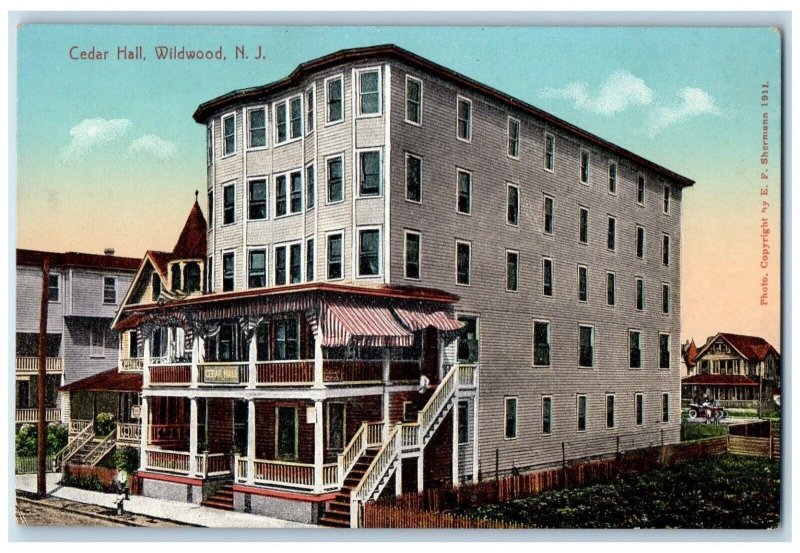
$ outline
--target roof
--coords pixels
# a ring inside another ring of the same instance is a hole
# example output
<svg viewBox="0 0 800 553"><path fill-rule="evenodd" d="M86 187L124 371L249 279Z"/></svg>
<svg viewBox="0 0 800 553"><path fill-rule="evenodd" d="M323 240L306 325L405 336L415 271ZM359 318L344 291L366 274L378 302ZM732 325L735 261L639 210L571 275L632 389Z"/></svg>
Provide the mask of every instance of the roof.
<svg viewBox="0 0 800 553"><path fill-rule="evenodd" d="M703 374L686 377L682 381L682 385L722 385L745 386L758 386L758 382L749 378L744 375Z"/></svg>
<svg viewBox="0 0 800 553"><path fill-rule="evenodd" d="M87 391L98 392L107 391L128 392L141 391L143 383L142 373L132 372L120 372L115 368L110 370L104 371L60 387L58 390L68 392Z"/></svg>
<svg viewBox="0 0 800 553"><path fill-rule="evenodd" d="M265 100L267 96L278 93L290 87L298 85L303 77L313 72L320 71L339 64L376 57L386 57L398 60L423 69L508 105L572 134L606 149L645 167L675 182L679 186L692 186L694 181L657 164L553 115L525 102L418 55L392 44L379 45L341 50L300 64L287 77L265 85L236 90L203 103L197 108L193 116L196 122L203 124L216 112L244 102L256 102Z"/></svg>
<svg viewBox="0 0 800 553"><path fill-rule="evenodd" d="M693 339L692 339L686 349L683 353L685 362L687 366L692 367L696 365L696 359L698 351L695 343Z"/></svg>
<svg viewBox="0 0 800 553"><path fill-rule="evenodd" d="M146 257L150 259L155 269L160 273L163 278L166 278L168 265L172 254L167 252L152 250L147 250Z"/></svg>
<svg viewBox="0 0 800 553"><path fill-rule="evenodd" d="M176 259L197 258L205 259L206 255L207 231L207 224L197 199L191 209L188 217L172 253L172 258Z"/></svg>
<svg viewBox="0 0 800 553"><path fill-rule="evenodd" d="M50 262L50 267L77 268L108 270L117 270L135 272L139 267L140 259L136 258L75 252L52 252L17 248L16 253L16 266L32 266L41 267L46 257Z"/></svg>
<svg viewBox="0 0 800 553"><path fill-rule="evenodd" d="M749 361L763 361L771 350L778 358L780 355L775 348L768 343L765 339L759 337L729 333L719 333L701 347L695 357L695 360L705 354L710 346L719 338L723 339L745 359Z"/></svg>

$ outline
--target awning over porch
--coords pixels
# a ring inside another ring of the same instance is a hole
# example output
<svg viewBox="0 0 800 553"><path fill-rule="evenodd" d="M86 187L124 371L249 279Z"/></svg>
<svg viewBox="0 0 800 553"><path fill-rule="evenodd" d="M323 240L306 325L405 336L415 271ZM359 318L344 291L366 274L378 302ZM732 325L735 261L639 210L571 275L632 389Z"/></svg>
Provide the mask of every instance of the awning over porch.
<svg viewBox="0 0 800 553"><path fill-rule="evenodd" d="M429 327L434 327L441 331L458 331L463 327L463 323L456 320L444 309L436 306L420 305L416 305L412 307L404 306L392 306L394 312L403 324L412 332Z"/></svg>
<svg viewBox="0 0 800 553"><path fill-rule="evenodd" d="M140 392L142 389L143 381L141 373L125 372L120 372L115 368L72 382L60 387L59 390L66 392L76 392L80 391L93 392Z"/></svg>
<svg viewBox="0 0 800 553"><path fill-rule="evenodd" d="M345 346L352 341L364 346L390 346L407 347L413 345L413 333L403 327L395 318L388 307L359 302L348 299L324 302L323 307L324 316L323 341L323 346Z"/></svg>

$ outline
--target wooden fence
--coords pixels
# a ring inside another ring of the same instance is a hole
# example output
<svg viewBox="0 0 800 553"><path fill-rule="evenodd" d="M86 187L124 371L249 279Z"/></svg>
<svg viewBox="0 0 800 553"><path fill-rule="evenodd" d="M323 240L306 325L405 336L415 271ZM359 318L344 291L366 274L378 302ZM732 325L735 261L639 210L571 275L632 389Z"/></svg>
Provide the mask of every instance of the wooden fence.
<svg viewBox="0 0 800 553"><path fill-rule="evenodd" d="M523 528L517 524L498 520L472 519L448 514L429 511L414 511L396 507L378 502L369 502L364 517L364 528L405 528L468 529L500 529Z"/></svg>

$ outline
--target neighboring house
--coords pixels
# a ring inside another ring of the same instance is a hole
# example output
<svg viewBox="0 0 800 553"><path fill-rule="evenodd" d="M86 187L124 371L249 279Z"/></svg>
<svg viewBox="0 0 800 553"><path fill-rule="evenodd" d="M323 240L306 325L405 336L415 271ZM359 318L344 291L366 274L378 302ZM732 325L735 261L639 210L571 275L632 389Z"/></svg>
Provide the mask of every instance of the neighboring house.
<svg viewBox="0 0 800 553"><path fill-rule="evenodd" d="M37 405L40 308L42 293L44 260L49 258L48 296L49 300L46 345L46 414L48 422L68 422L70 418L69 394L59 393L59 387L109 369L117 364L118 352L117 333L111 330L111 322L128 289L138 264L138 259L114 256L113 250L107 250L105 255L72 252L60 253L17 249L16 276L16 424L37 423Z"/></svg>
<svg viewBox="0 0 800 553"><path fill-rule="evenodd" d="M150 495L336 525L358 524L359 505L381 494L422 489L614 453L618 446L629 448L680 440L680 269L682 189L694 182L523 102L392 45L345 50L304 63L282 81L227 94L200 105L193 117L207 129L208 223L202 272L204 290L186 290L185 265L153 256L147 271L140 271L114 327L134 334L143 370L141 491Z"/></svg>
<svg viewBox="0 0 800 553"><path fill-rule="evenodd" d="M731 407L756 407L759 399L771 403L773 395L780 394L780 353L763 338L729 333L719 333L711 337L699 348L695 348L693 339L683 351L684 362L688 370L688 375L682 379L683 394L684 398L703 397L707 395L711 398L718 400L721 405Z"/></svg>

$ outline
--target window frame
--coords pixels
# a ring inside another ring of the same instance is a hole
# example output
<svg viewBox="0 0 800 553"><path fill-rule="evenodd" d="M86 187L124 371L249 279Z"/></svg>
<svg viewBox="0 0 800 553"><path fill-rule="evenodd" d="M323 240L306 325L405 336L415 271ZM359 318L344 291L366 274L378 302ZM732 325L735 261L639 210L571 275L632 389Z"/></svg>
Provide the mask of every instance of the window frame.
<svg viewBox="0 0 800 553"><path fill-rule="evenodd" d="M215 192L214 188L210 188L212 189L207 190L207 200L208 222L208 231L214 230L215 208Z"/></svg>
<svg viewBox="0 0 800 553"><path fill-rule="evenodd" d="M616 428L616 399L615 394L611 393L607 393L606 396L605 406L606 410L606 429L612 429ZM611 400L609 404L609 399Z"/></svg>
<svg viewBox="0 0 800 553"><path fill-rule="evenodd" d="M61 274L57 272L48 273L48 303L61 303ZM56 298L51 300L51 290L56 289ZM56 286L54 288L52 285L52 280L55 279Z"/></svg>
<svg viewBox="0 0 800 553"><path fill-rule="evenodd" d="M556 150L555 139L555 134L548 132L544 132L544 138L543 167L546 172L555 173L555 154ZM548 145L551 146L551 151L548 153ZM548 167L548 158L550 162Z"/></svg>
<svg viewBox="0 0 800 553"><path fill-rule="evenodd" d="M638 277L638 275L635 279L635 305L636 311L640 312L644 311L646 306L645 297L645 282L643 277Z"/></svg>
<svg viewBox="0 0 800 553"><path fill-rule="evenodd" d="M595 333L595 325L586 323L578 323L579 328L578 337L578 361L577 366L581 369L594 369L595 349L596 338ZM591 358L591 365L585 365L581 364L581 328L590 328L591 330L590 336Z"/></svg>
<svg viewBox="0 0 800 553"><path fill-rule="evenodd" d="M607 190L610 195L616 196L618 188L618 178L619 174L618 165L616 161L610 161L608 167L607 172L608 182ZM612 173L612 168L613 170L613 176Z"/></svg>
<svg viewBox="0 0 800 553"><path fill-rule="evenodd" d="M354 194L356 199L369 198L381 198L384 194L384 179L385 173L383 165L384 159L382 148L378 147L376 148L361 148L356 150L355 154L357 169L357 179L354 185ZM362 192L363 168L362 156L369 153L378 153L378 192L373 194L366 194Z"/></svg>
<svg viewBox="0 0 800 553"><path fill-rule="evenodd" d="M422 235L421 232L409 229L404 229L403 254L404 278L408 280L420 281L421 277L422 243L421 239ZM410 235L417 236L417 277L409 276L408 269L408 238Z"/></svg>
<svg viewBox="0 0 800 553"><path fill-rule="evenodd" d="M277 460L292 462L296 462L299 457L299 443L300 439L299 430L299 414L300 408L295 405L283 405L279 404L275 405L275 446L274 453ZM292 456L281 455L280 450L280 416L279 414L281 409L291 409L294 413L294 452Z"/></svg>
<svg viewBox="0 0 800 553"><path fill-rule="evenodd" d="M591 165L591 156L590 151L581 147L579 157L580 155L579 162L580 160L579 169L579 182L584 185L589 186L590 181ZM584 177L584 172L585 174L585 180Z"/></svg>
<svg viewBox="0 0 800 553"><path fill-rule="evenodd" d="M555 201L554 197L546 194L543 194L543 222L542 233L547 236L554 236L555 207ZM547 210L548 200L551 207L550 220L550 231L547 230Z"/></svg>
<svg viewBox="0 0 800 553"><path fill-rule="evenodd" d="M285 282L281 283L278 282L277 275L273 271L274 286L292 285L301 284L304 280L304 268L305 260L303 248L304 244L304 240L292 240L273 245L273 267L276 271L278 267L277 258L279 248L285 250L285 257L284 278ZM292 282L292 248L298 245L300 249L299 258L299 262L300 272L298 282Z"/></svg>
<svg viewBox="0 0 800 553"><path fill-rule="evenodd" d="M305 167L301 168L297 168L287 171L273 174L274 198L274 215L273 219L277 220L304 213L305 209L305 180L304 175L305 171ZM292 187L293 181L292 176L299 173L300 179L300 184L299 189L300 193L299 208L297 211L292 210L292 196L293 192ZM277 182L279 178L285 178L285 213L279 215L278 204L279 197L278 194L278 186Z"/></svg>
<svg viewBox="0 0 800 553"><path fill-rule="evenodd" d="M354 70L355 84L353 88L355 92L356 110L356 119L380 117L383 115L383 76L382 65L374 66L358 68ZM370 112L366 113L362 112L362 100L361 77L363 74L376 72L378 87L377 93L378 97L378 107L377 112Z"/></svg>
<svg viewBox="0 0 800 553"><path fill-rule="evenodd" d="M548 256L542 256L542 297L554 297L554 266L553 259ZM549 261L550 273L550 294L546 293L546 284L545 277L546 273L545 268Z"/></svg>
<svg viewBox="0 0 800 553"><path fill-rule="evenodd" d="M347 402L343 400L334 400L326 402L326 428L327 431L326 442L327 449L331 451L343 451L347 444ZM331 444L332 428L331 423L333 419L330 412L333 405L340 405L342 409L342 444L341 448L335 447Z"/></svg>
<svg viewBox="0 0 800 553"><path fill-rule="evenodd" d="M547 368L552 367L551 348L552 350L551 329L551 323L549 320L539 319L534 319L532 326L532 346L533 350L532 355L532 366L536 368ZM546 342L547 348L547 364L541 364L537 363L537 359L536 350L537 346L536 337L536 325L545 325L547 332L546 334L547 338Z"/></svg>
<svg viewBox="0 0 800 553"><path fill-rule="evenodd" d="M238 142L236 134L237 124L237 112L233 111L221 116L221 128L222 154L221 159L225 159L236 155L238 148ZM227 152L226 147L226 143L225 122L231 118L233 118L233 149L231 152Z"/></svg>
<svg viewBox="0 0 800 553"><path fill-rule="evenodd" d="M588 245L589 243L589 207L579 206L579 233L578 240L579 244ZM584 233L585 235L585 241L584 238Z"/></svg>
<svg viewBox="0 0 800 553"><path fill-rule="evenodd" d="M664 215L671 216L671 186L667 185L664 185L664 189L662 201L662 212Z"/></svg>
<svg viewBox="0 0 800 553"><path fill-rule="evenodd" d="M468 143L472 143L474 112L472 100L462 95L458 94L456 97L456 139L461 142ZM462 102L466 103L469 107L469 116L467 120L467 136L462 138L460 135L460 125L461 121L460 112L460 107Z"/></svg>
<svg viewBox="0 0 800 553"><path fill-rule="evenodd" d="M637 178L636 185L637 183L636 194L636 202L640 207L644 207L646 203L646 180L645 176L641 173L637 173Z"/></svg>
<svg viewBox="0 0 800 553"><path fill-rule="evenodd" d="M553 420L553 395L543 395L541 398L541 435L546 436L552 436ZM548 405L548 417L545 419L545 403ZM545 420L547 421L547 425L545 428Z"/></svg>
<svg viewBox="0 0 800 553"><path fill-rule="evenodd" d="M644 349L643 351L642 331L639 329L632 328L628 330L628 369L642 369L643 365ZM632 355L634 348L632 347L633 343L632 339L635 334L638 338L637 342L638 346L638 363L635 363Z"/></svg>
<svg viewBox="0 0 800 553"><path fill-rule="evenodd" d="M206 285L206 293L213 293L214 289L213 275L214 265L213 266L214 259L214 255L207 256L206 264L204 268L205 274L204 274Z"/></svg>
<svg viewBox="0 0 800 553"><path fill-rule="evenodd" d="M662 233L661 250L661 262L663 266L668 267L670 266L671 248L671 239L670 235L666 233Z"/></svg>
<svg viewBox="0 0 800 553"><path fill-rule="evenodd" d="M505 254L506 261L505 265L506 269L505 287L505 291L510 292L519 292L520 257L518 250L506 249ZM514 264L514 286L513 288L509 286L510 275L509 271L510 267L510 262L512 255L515 259Z"/></svg>
<svg viewBox="0 0 800 553"><path fill-rule="evenodd" d="M611 307L616 307L616 272L608 270L606 272L607 276L606 281L606 306Z"/></svg>
<svg viewBox="0 0 800 553"><path fill-rule="evenodd" d="M316 127L316 90L315 83L313 83L304 90L303 101L302 107L303 111L303 123L304 135L306 136L314 131Z"/></svg>
<svg viewBox="0 0 800 553"><path fill-rule="evenodd" d="M661 300L662 307L661 312L665 315L669 315L671 311L672 303L671 292L671 288L670 283L666 282L662 282L662 302Z"/></svg>
<svg viewBox="0 0 800 553"><path fill-rule="evenodd" d="M237 268L236 257L236 252L235 247L231 249L223 250L221 255L222 259L222 292L235 291L236 287ZM225 283L226 279L225 272L225 258L230 255L232 259L233 276L231 277L231 281L232 287L228 290L225 289Z"/></svg>
<svg viewBox="0 0 800 553"><path fill-rule="evenodd" d="M614 216L609 214L607 218L606 247L607 251L616 253L617 249L617 218ZM613 247L610 247L608 243L613 241ZM611 231L613 226L613 232Z"/></svg>
<svg viewBox="0 0 800 553"><path fill-rule="evenodd" d="M356 255L354 256L355 270L356 279L371 279L383 277L383 234L381 225L365 225L356 227ZM361 237L363 232L373 232L377 231L378 238L377 241L378 271L374 274L361 274Z"/></svg>
<svg viewBox="0 0 800 553"><path fill-rule="evenodd" d="M577 264L577 278L578 300L581 303L587 303L589 299L589 275L588 266L584 264ZM583 284L582 281L582 275L583 277Z"/></svg>
<svg viewBox="0 0 800 553"><path fill-rule="evenodd" d="M248 246L247 251L247 289L253 289L264 288L269 286L269 278L268 247L265 245L259 245L255 246ZM252 270L252 253L261 251L264 256L264 286L251 286Z"/></svg>
<svg viewBox="0 0 800 553"><path fill-rule="evenodd" d="M645 259L646 235L646 231L644 226L637 224L635 230L635 255L636 259ZM641 241L640 238L640 229L641 231ZM641 256L640 253L640 248L641 250Z"/></svg>
<svg viewBox="0 0 800 553"><path fill-rule="evenodd" d="M663 424L668 424L670 421L671 410L670 407L670 396L669 392L662 392L662 401L660 422Z"/></svg>
<svg viewBox="0 0 800 553"><path fill-rule="evenodd" d="M576 431L580 433L587 432L588 428L588 394L584 393L578 393L576 396ZM583 418L581 415L581 399L583 399ZM583 419L583 428L581 428L581 418Z"/></svg>
<svg viewBox="0 0 800 553"><path fill-rule="evenodd" d="M405 178L405 192L404 196L406 201L417 204L422 204L423 192L422 182L423 170L423 158L415 154L409 152L405 152L404 174ZM409 160L413 158L419 161L419 199L416 200L409 197Z"/></svg>
<svg viewBox="0 0 800 553"><path fill-rule="evenodd" d="M213 119L206 125L207 129L206 138L207 142L206 146L207 154L207 167L211 167L213 165L214 157L214 128Z"/></svg>
<svg viewBox="0 0 800 553"><path fill-rule="evenodd" d="M223 201L222 211L223 211L222 227L235 225L237 221L236 216L236 180L227 183L223 183L221 187L222 191ZM226 222L226 220L228 209L226 206L226 190L232 187L233 193L232 195L233 201L231 208L232 217L230 221Z"/></svg>
<svg viewBox="0 0 800 553"><path fill-rule="evenodd" d="M422 79L413 76L409 74L405 74L405 107L404 122L421 127L423 123L423 113L422 113L424 101L424 85ZM408 117L409 113L409 104L410 102L408 92L409 81L415 81L419 86L419 98L418 107L419 121L414 121Z"/></svg>
<svg viewBox="0 0 800 553"><path fill-rule="evenodd" d="M671 353L671 334L666 332L658 332L659 339L659 343L658 368L661 370L669 370L671 367L672 358ZM666 337L666 343L667 347L666 352L666 360L667 366L664 366L664 362L665 360L663 356L665 352L662 346L662 342L664 337Z"/></svg>
<svg viewBox="0 0 800 553"><path fill-rule="evenodd" d="M519 433L519 425L518 416L519 412L518 403L518 396L504 396L503 407L504 405L503 420L503 435L505 441L517 440ZM514 407L513 410L513 435L509 435L509 402L513 402Z"/></svg>
<svg viewBox="0 0 800 553"><path fill-rule="evenodd" d="M507 147L506 152L509 159L520 160L521 142L521 121L518 119L507 115ZM516 136L514 137L511 132L512 124L516 124ZM512 153L512 144L515 144L515 153Z"/></svg>
<svg viewBox="0 0 800 553"><path fill-rule="evenodd" d="M508 181L506 184L507 188L506 192L506 225L513 227L518 228L520 223L520 207L521 199L519 186ZM512 188L515 192L516 196L514 221L510 221L511 195Z"/></svg>
<svg viewBox="0 0 800 553"><path fill-rule="evenodd" d="M470 402L462 399L457 402L456 408L458 409L457 445L463 445L471 443L470 436L470 419L469 415L470 409ZM462 441L462 428L464 432L464 438ZM465 412L462 414L462 406Z"/></svg>
<svg viewBox="0 0 800 553"><path fill-rule="evenodd" d="M645 402L644 393L640 392L634 392L634 420L635 426L644 426L645 420Z"/></svg>
<svg viewBox="0 0 800 553"><path fill-rule="evenodd" d="M305 165L305 169L303 175L304 196L303 200L305 212L316 208L318 198L316 166L315 161L311 161Z"/></svg>
<svg viewBox="0 0 800 553"><path fill-rule="evenodd" d="M269 123L267 114L268 106L264 105L262 106L258 106L247 108L245 110L247 125L247 151L267 150L269 146L269 142L268 138L269 134ZM251 113L256 111L263 111L264 115L264 125L263 129L264 137L264 146L252 146L252 140Z"/></svg>
<svg viewBox="0 0 800 553"><path fill-rule="evenodd" d="M338 230L326 231L325 236L325 281L336 281L343 280L346 274L345 269L345 232L343 228ZM339 277L330 277L330 239L336 236L340 237L340 257L339 264L341 273Z"/></svg>
<svg viewBox="0 0 800 553"><path fill-rule="evenodd" d="M273 144L275 148L291 143L302 140L305 136L304 109L303 100L304 92L300 92L279 100L272 103L272 119L274 131ZM298 99L300 100L301 130L298 136L292 136L292 124L291 103ZM280 106L284 106L285 114L286 137L284 141L279 140L279 127L277 113Z"/></svg>
<svg viewBox="0 0 800 553"><path fill-rule="evenodd" d="M117 305L118 301L118 297L117 293L116 284L117 278L114 276L109 276L103 275L103 305ZM106 295L109 290L107 284L109 280L111 281L113 294L114 296L113 301L107 301ZM49 285L48 287L48 293L49 291Z"/></svg>
<svg viewBox="0 0 800 553"><path fill-rule="evenodd" d="M264 176L257 176L255 177L249 177L247 181L247 221L262 221L269 220L269 186L268 177ZM264 217L260 217L256 218L252 217L251 210L253 206L252 191L252 184L259 182L264 182L264 210L265 214Z"/></svg>
<svg viewBox="0 0 800 553"><path fill-rule="evenodd" d="M470 287L472 282L471 275L471 253L472 245L471 241L460 239L455 239L455 286L463 286ZM467 264L467 283L459 282L459 246L466 245L468 249Z"/></svg>
<svg viewBox="0 0 800 553"><path fill-rule="evenodd" d="M89 334L89 357L93 359L101 359L106 357L106 330L100 326L92 325L89 329L88 336Z"/></svg>
<svg viewBox="0 0 800 553"><path fill-rule="evenodd" d="M344 78L343 72L335 75L332 75L324 79L325 101L325 119L324 126L330 126L344 122L345 118ZM339 80L341 112L341 117L338 119L330 119L330 110L329 85L331 81L335 81Z"/></svg>
<svg viewBox="0 0 800 553"><path fill-rule="evenodd" d="M326 205L332 205L342 203L346 200L346 176L345 157L344 153L332 154L334 155L325 156L324 160L325 164L325 169ZM330 191L330 163L337 159L340 161L341 167L341 199L331 200Z"/></svg>
<svg viewBox="0 0 800 553"><path fill-rule="evenodd" d="M316 250L316 244L315 235L306 237L304 246L303 257L305 262L304 273L304 282L312 282L316 280L317 267Z"/></svg>
<svg viewBox="0 0 800 553"><path fill-rule="evenodd" d="M460 215L472 216L472 200L473 176L471 171L457 167L456 170L456 187L457 191L456 198L456 213ZM460 210L461 190L461 174L469 175L468 207L468 211L465 212Z"/></svg>

